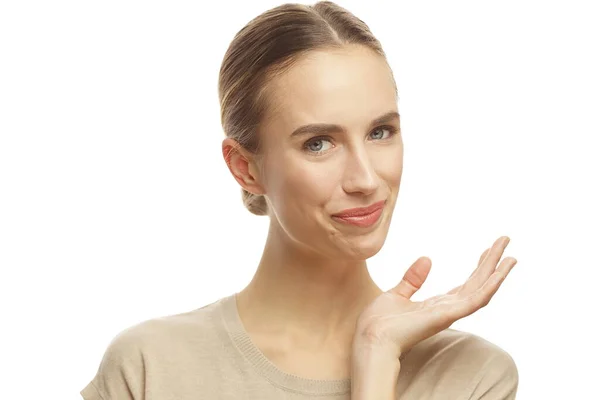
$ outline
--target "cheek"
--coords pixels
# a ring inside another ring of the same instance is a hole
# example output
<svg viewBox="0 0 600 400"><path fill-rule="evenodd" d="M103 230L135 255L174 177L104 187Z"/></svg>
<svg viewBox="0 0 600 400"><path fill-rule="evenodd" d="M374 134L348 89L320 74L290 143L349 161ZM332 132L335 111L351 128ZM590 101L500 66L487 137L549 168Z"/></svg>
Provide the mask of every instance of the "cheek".
<svg viewBox="0 0 600 400"><path fill-rule="evenodd" d="M292 207L304 213L312 208L324 206L334 193L338 178L330 168L326 168L325 164L287 157L267 165L268 176L267 183L267 194L276 207L282 210Z"/></svg>
<svg viewBox="0 0 600 400"><path fill-rule="evenodd" d="M403 168L403 156L402 151L398 152L397 150L392 152L388 152L384 154L380 153L376 159L377 161L377 167L378 175L390 186L395 187L400 184Z"/></svg>
<svg viewBox="0 0 600 400"><path fill-rule="evenodd" d="M399 184L401 179L403 168L403 162L402 157L398 157L391 165L391 167L389 173L390 180L397 184Z"/></svg>

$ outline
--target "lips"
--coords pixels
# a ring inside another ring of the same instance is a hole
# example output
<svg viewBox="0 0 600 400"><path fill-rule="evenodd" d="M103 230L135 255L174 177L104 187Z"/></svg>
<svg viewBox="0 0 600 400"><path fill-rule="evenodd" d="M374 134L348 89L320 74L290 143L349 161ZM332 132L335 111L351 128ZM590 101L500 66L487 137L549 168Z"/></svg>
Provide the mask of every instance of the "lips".
<svg viewBox="0 0 600 400"><path fill-rule="evenodd" d="M362 208L356 208L344 210L345 211L332 215L333 219L341 223L352 225L364 228L374 225L380 218L384 208L385 201L380 201L370 206Z"/></svg>
<svg viewBox="0 0 600 400"><path fill-rule="evenodd" d="M332 215L339 218L346 218L366 216L375 212L384 207L385 201L380 201L367 207L359 208L354 208L345 210L339 213Z"/></svg>

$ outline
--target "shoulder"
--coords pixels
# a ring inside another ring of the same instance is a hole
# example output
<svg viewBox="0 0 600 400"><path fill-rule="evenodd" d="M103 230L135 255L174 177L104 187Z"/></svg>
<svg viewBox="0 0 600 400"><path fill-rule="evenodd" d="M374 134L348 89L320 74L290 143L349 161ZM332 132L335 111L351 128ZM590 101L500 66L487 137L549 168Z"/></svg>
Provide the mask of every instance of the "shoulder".
<svg viewBox="0 0 600 400"><path fill-rule="evenodd" d="M144 389L148 370L155 370L158 366L171 364L175 359L181 360L190 355L190 344L201 350L210 351L210 341L219 339L214 331L212 322L219 302L217 301L194 310L182 313L149 319L128 327L117 333L110 341L102 357L96 374L93 379L81 392L84 399L134 399L143 398Z"/></svg>
<svg viewBox="0 0 600 400"><path fill-rule="evenodd" d="M415 347L416 352L435 354L442 353L446 353L450 357L455 357L460 360L464 358L469 360L476 364L486 363L491 359L501 359L507 362L512 361L510 354L499 346L475 334L454 329L446 329L420 343L419 345Z"/></svg>
<svg viewBox="0 0 600 400"><path fill-rule="evenodd" d="M214 302L197 309L191 311L148 319L126 328L119 332L112 340L106 351L114 355L124 357L142 353L154 352L167 345L171 352L178 343L184 343L195 338L204 337L211 331L213 320L218 302Z"/></svg>
<svg viewBox="0 0 600 400"><path fill-rule="evenodd" d="M409 373L427 378L423 381L435 380L440 388L445 386L444 390L455 395L461 399L513 399L516 394L519 379L517 366L512 356L505 350L499 346L477 335L453 329L446 329L414 346L407 354L401 368L407 368Z"/></svg>

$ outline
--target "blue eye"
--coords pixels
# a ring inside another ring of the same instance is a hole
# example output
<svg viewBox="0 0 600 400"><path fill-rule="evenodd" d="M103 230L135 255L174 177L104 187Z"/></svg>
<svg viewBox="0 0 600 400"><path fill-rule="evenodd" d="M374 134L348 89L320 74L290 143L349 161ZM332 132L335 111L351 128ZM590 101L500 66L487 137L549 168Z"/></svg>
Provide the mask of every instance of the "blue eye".
<svg viewBox="0 0 600 400"><path fill-rule="evenodd" d="M319 137L314 137L304 142L303 149L310 154L315 156L322 155L335 146L333 143L331 138L327 136L317 136ZM380 141L389 139L399 131L395 126L380 126L369 133L369 138L376 141Z"/></svg>
<svg viewBox="0 0 600 400"><path fill-rule="evenodd" d="M377 140L381 140L386 139L392 136L395 132L395 128L391 127L378 127L373 131L371 132L370 137L373 139ZM387 131L387 135L386 137L386 133Z"/></svg>
<svg viewBox="0 0 600 400"><path fill-rule="evenodd" d="M316 153L321 153L325 151L326 151L333 146L330 141L326 138L321 137L317 137L310 140L306 142L304 146L309 152ZM329 147L327 147L327 144L329 144Z"/></svg>

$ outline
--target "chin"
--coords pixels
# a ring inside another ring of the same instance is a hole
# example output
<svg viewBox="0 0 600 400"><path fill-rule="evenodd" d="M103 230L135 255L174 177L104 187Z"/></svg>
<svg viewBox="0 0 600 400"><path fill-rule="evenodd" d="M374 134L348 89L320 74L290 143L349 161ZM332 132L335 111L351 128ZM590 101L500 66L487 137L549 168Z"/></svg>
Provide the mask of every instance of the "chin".
<svg viewBox="0 0 600 400"><path fill-rule="evenodd" d="M342 254L338 255L349 260L366 260L376 255L380 251L384 244L387 232L374 232L369 235L350 237L346 237L342 242L338 244L338 252Z"/></svg>
<svg viewBox="0 0 600 400"><path fill-rule="evenodd" d="M385 216L376 224L370 227L359 228L348 226L340 226L336 224L331 225L326 229L329 233L327 242L329 242L329 250L322 249L333 258L351 261L366 260L376 255L382 248L385 242L388 232L390 223L390 219Z"/></svg>

